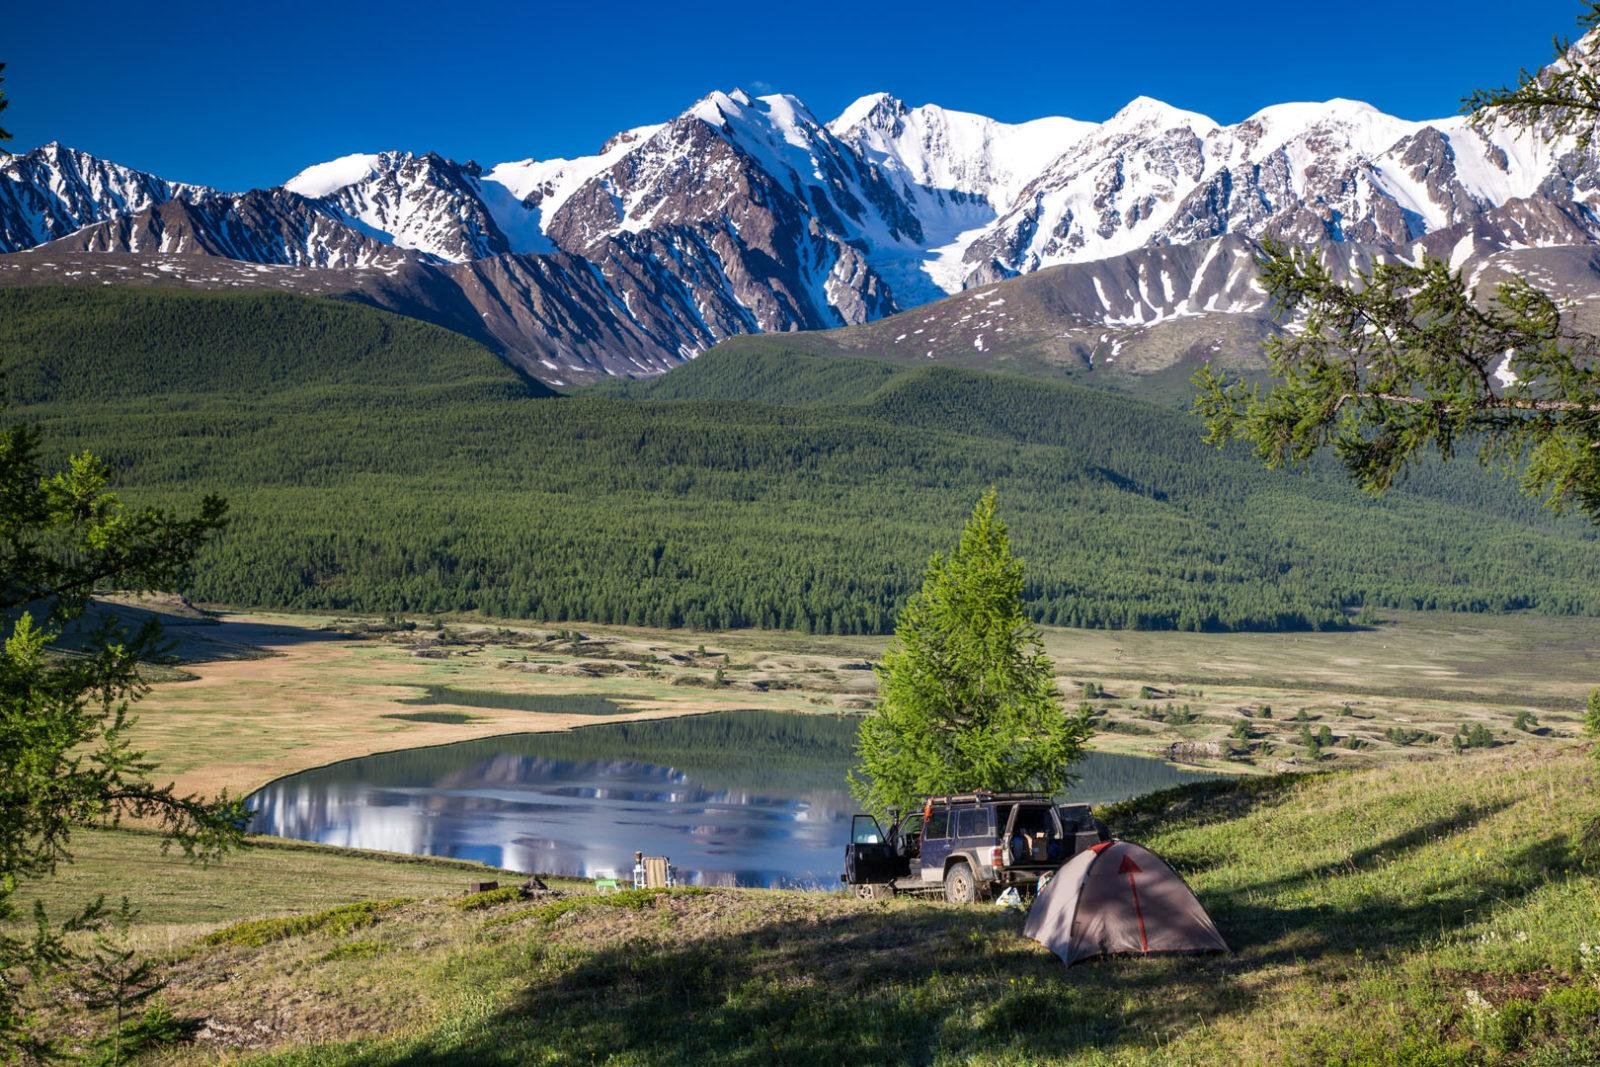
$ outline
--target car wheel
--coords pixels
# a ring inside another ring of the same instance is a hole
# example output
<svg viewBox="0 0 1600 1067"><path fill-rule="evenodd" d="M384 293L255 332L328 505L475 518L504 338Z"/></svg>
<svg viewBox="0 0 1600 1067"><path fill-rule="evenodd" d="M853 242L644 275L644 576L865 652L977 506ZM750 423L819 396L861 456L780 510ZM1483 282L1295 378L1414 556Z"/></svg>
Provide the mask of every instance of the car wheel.
<svg viewBox="0 0 1600 1067"><path fill-rule="evenodd" d="M945 895L948 902L959 904L974 904L978 896L976 880L969 865L964 862L959 862L952 865L946 872L944 880Z"/></svg>
<svg viewBox="0 0 1600 1067"><path fill-rule="evenodd" d="M856 887L856 895L862 900L876 900L889 899L895 895L894 887L886 883L879 884L866 884Z"/></svg>

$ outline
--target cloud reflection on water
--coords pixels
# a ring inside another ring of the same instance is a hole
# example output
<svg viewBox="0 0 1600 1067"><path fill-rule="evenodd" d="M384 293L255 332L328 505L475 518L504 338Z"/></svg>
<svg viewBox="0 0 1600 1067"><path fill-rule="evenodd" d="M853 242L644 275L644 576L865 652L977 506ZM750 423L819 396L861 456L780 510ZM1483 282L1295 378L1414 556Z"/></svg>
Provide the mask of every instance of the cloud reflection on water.
<svg viewBox="0 0 1600 1067"><path fill-rule="evenodd" d="M253 831L341 846L472 859L515 870L591 877L597 871L631 869L633 851L668 855L686 882L713 885L827 885L836 880L851 802L843 788L815 788L796 795L705 787L674 768L634 761L573 761L496 755L485 759L472 750L451 756L450 747L434 750L445 763L431 779L384 783L340 779L340 765L287 778L252 796Z"/></svg>

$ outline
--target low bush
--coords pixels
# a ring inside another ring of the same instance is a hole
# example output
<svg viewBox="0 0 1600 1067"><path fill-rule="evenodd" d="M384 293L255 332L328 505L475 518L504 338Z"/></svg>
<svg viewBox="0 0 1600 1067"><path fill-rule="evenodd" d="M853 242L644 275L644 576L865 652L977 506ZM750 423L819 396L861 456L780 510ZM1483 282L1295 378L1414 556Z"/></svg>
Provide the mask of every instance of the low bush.
<svg viewBox="0 0 1600 1067"><path fill-rule="evenodd" d="M452 907L462 910L482 910L518 900L522 897L521 889L516 886L504 886L490 890L469 894L449 901Z"/></svg>
<svg viewBox="0 0 1600 1067"><path fill-rule="evenodd" d="M245 947L259 947L276 941L314 933L325 933L337 936L373 925L382 914L411 902L406 897L381 901L365 901L339 906L320 913L243 921L213 932L201 939L203 944Z"/></svg>
<svg viewBox="0 0 1600 1067"><path fill-rule="evenodd" d="M1387 729L1384 734L1384 738L1388 741L1402 747L1409 746L1422 741L1433 741L1437 736L1423 730L1395 726Z"/></svg>

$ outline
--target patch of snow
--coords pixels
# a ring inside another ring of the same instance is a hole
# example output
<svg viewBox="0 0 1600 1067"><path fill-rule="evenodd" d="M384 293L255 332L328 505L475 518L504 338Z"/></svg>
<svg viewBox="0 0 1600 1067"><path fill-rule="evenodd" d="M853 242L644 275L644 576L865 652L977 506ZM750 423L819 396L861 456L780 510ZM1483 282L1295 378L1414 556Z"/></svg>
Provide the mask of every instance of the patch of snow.
<svg viewBox="0 0 1600 1067"><path fill-rule="evenodd" d="M1510 368L1514 355L1514 350L1509 350L1505 353L1502 361L1493 373L1494 378L1503 386L1509 386L1514 384L1519 380L1516 372Z"/></svg>
<svg viewBox="0 0 1600 1067"><path fill-rule="evenodd" d="M358 153L345 156L309 167L285 182L283 187L289 191L314 199L320 198L363 180L372 174L381 157L377 154Z"/></svg>

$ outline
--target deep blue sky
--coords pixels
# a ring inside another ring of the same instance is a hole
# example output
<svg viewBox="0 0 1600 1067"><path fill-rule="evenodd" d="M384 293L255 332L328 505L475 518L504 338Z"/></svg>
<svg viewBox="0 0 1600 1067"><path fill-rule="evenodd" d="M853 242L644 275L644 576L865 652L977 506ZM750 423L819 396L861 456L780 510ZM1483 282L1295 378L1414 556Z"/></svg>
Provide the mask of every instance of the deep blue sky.
<svg viewBox="0 0 1600 1067"><path fill-rule="evenodd" d="M278 183L308 164L355 151L402 148L491 161L591 153L615 129L667 119L713 88L794 92L825 121L862 93L886 89L913 104L931 102L1015 121L1052 113L1101 120L1140 93L1233 122L1270 103L1347 96L1413 120L1454 113L1462 94L1548 60L1552 34L1574 32L1577 0L1350 0L1341 4L1234 0L1225 4L1056 0L1050 3L813 1L717 5L546 0L540 3L195 3L183 0L151 6L18 0L0 21L0 48L11 106L3 118L18 151L52 139L169 177L234 189Z"/></svg>

